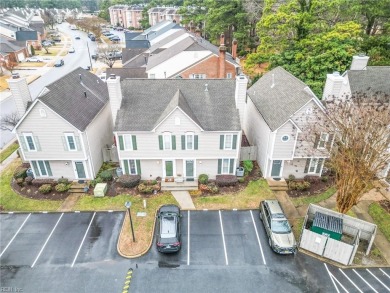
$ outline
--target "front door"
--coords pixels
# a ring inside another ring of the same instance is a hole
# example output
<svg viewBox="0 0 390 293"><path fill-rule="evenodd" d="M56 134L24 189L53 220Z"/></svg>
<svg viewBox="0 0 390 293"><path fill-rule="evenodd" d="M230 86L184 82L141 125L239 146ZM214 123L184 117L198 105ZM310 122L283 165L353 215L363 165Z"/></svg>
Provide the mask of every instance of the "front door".
<svg viewBox="0 0 390 293"><path fill-rule="evenodd" d="M185 169L186 175L185 173L186 181L194 181L194 160L186 160Z"/></svg>
<svg viewBox="0 0 390 293"><path fill-rule="evenodd" d="M173 162L172 160L169 160L165 161L165 176L168 177L172 177L173 175Z"/></svg>
<svg viewBox="0 0 390 293"><path fill-rule="evenodd" d="M83 162L81 161L77 161L79 162L75 162L75 165L78 179L85 179L86 177L84 166Z"/></svg>
<svg viewBox="0 0 390 293"><path fill-rule="evenodd" d="M273 160L271 173L271 177L280 177L281 168L282 162L282 160Z"/></svg>

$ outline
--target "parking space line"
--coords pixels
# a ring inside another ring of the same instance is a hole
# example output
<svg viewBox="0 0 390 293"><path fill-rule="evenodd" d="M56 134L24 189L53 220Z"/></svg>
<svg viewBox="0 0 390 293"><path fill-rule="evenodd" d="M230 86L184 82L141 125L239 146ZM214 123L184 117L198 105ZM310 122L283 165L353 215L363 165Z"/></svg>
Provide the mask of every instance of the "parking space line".
<svg viewBox="0 0 390 293"><path fill-rule="evenodd" d="M26 218L15 234L13 237L4 249L0 255L0 257L1 257L13 241L16 237L25 224L28 219L31 216L31 212Z"/></svg>
<svg viewBox="0 0 390 293"><path fill-rule="evenodd" d="M390 276L384 271L380 268L378 269L386 276L390 279Z"/></svg>
<svg viewBox="0 0 390 293"><path fill-rule="evenodd" d="M86 237L91 225L94 218L96 214L96 212L94 212L94 213L91 220L85 233L81 243L76 254L74 259L71 265L71 267L73 267L75 263L79 253L81 249Z"/></svg>
<svg viewBox="0 0 390 293"><path fill-rule="evenodd" d="M378 293L380 293L374 289L359 273L357 273L355 269L352 269L353 272L362 280L375 292Z"/></svg>
<svg viewBox="0 0 390 293"><path fill-rule="evenodd" d="M226 247L224 235L223 225L222 220L221 211L219 210L220 225L221 225L222 238L224 247L225 259L226 265L228 265L228 259Z"/></svg>
<svg viewBox="0 0 390 293"><path fill-rule="evenodd" d="M64 214L63 212L57 221L51 232L45 242L38 255L35 260L31 266L32 269L35 265L40 256L48 242L54 232L54 231L59 223L61 219Z"/></svg>
<svg viewBox="0 0 390 293"><path fill-rule="evenodd" d="M338 288L335 283L333 277L332 279L332 275L328 269L327 265L324 263L324 265L326 269L333 284L337 292L340 293L340 290L339 292Z"/></svg>
<svg viewBox="0 0 390 293"><path fill-rule="evenodd" d="M190 212L188 209L188 240L187 238L188 245L187 260L187 265L191 264L190 263Z"/></svg>
<svg viewBox="0 0 390 293"><path fill-rule="evenodd" d="M253 214L251 209L250 212L252 220L256 234L256 235L258 242L259 246L263 261L264 265L266 265L266 261L264 255L262 247L259 236L258 232L254 219Z"/></svg>
<svg viewBox="0 0 390 293"><path fill-rule="evenodd" d="M378 279L380 278L378 278L368 269L365 270L368 272L380 283L390 292L389 286L388 288L381 280Z"/></svg>
<svg viewBox="0 0 390 293"><path fill-rule="evenodd" d="M349 281L360 293L364 293L364 292L360 290L358 286L345 274L347 273L342 272L344 271L339 268L339 270Z"/></svg>

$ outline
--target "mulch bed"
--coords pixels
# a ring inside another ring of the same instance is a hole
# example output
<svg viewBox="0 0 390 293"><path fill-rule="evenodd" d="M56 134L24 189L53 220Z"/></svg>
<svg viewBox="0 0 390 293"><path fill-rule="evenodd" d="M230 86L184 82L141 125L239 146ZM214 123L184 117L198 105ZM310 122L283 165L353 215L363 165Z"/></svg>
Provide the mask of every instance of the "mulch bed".
<svg viewBox="0 0 390 293"><path fill-rule="evenodd" d="M38 190L39 187L32 185L26 185L22 186L22 187L17 184L15 180L13 180L11 184L12 189L19 194L24 197L32 199L45 200L63 200L67 198L69 196L69 192L63 192L61 193L56 191L53 186L53 191L49 193L45 194L40 193Z"/></svg>
<svg viewBox="0 0 390 293"><path fill-rule="evenodd" d="M334 185L334 177L327 177L329 178L327 182L323 182L322 180L318 180L314 182L311 182L310 187L310 188L304 191L294 190L289 190L288 189L287 194L291 197L312 196L317 195L325 191L333 185Z"/></svg>
<svg viewBox="0 0 390 293"><path fill-rule="evenodd" d="M383 200L379 201L379 203L383 209L384 209L388 212L386 213L390 213L390 201L388 200Z"/></svg>

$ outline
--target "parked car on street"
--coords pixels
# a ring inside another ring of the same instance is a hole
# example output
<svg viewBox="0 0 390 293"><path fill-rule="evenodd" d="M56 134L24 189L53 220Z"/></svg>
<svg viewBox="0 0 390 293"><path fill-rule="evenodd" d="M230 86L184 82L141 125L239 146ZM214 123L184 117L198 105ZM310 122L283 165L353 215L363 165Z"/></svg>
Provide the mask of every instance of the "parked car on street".
<svg viewBox="0 0 390 293"><path fill-rule="evenodd" d="M115 38L111 38L111 41L115 43L116 43L120 41L120 38L118 37L113 37Z"/></svg>
<svg viewBox="0 0 390 293"><path fill-rule="evenodd" d="M269 239L269 244L272 249L277 253L282 254L292 254L296 252L297 246L295 238L292 231L289 223L278 201L276 200L265 200L260 202L260 218L262 221Z"/></svg>
<svg viewBox="0 0 390 293"><path fill-rule="evenodd" d="M111 60L121 60L122 58L122 53L120 52L112 52L108 54L108 59Z"/></svg>
<svg viewBox="0 0 390 293"><path fill-rule="evenodd" d="M175 205L163 205L159 210L157 216L157 225L156 229L157 233L156 239L157 251L164 253L169 253L178 252L181 248L181 217L180 208Z"/></svg>
<svg viewBox="0 0 390 293"><path fill-rule="evenodd" d="M75 53L75 49L74 48L70 48L68 51L68 53Z"/></svg>
<svg viewBox="0 0 390 293"><path fill-rule="evenodd" d="M55 42L61 42L61 38L57 37L52 40Z"/></svg>
<svg viewBox="0 0 390 293"><path fill-rule="evenodd" d="M54 63L55 68L56 67L60 67L64 65L64 60L62 59L60 59L58 60Z"/></svg>
<svg viewBox="0 0 390 293"><path fill-rule="evenodd" d="M76 41L77 40L80 40L80 36L75 36Z"/></svg>
<svg viewBox="0 0 390 293"><path fill-rule="evenodd" d="M114 38L119 38L119 36L115 35L110 35L112 36L108 36L108 39L112 40Z"/></svg>
<svg viewBox="0 0 390 293"><path fill-rule="evenodd" d="M43 45L41 46L48 47L52 46L52 42L50 41L43 41L41 44Z"/></svg>
<svg viewBox="0 0 390 293"><path fill-rule="evenodd" d="M37 57L30 57L26 59L26 62L43 62L43 60L41 58Z"/></svg>

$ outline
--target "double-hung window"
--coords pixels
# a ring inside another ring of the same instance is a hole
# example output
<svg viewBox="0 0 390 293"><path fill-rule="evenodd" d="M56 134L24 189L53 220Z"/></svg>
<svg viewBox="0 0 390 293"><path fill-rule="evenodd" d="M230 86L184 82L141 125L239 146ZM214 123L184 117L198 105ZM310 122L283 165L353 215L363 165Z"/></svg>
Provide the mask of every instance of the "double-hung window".
<svg viewBox="0 0 390 293"><path fill-rule="evenodd" d="M222 159L222 174L229 174L230 159Z"/></svg>
<svg viewBox="0 0 390 293"><path fill-rule="evenodd" d="M124 150L131 150L133 149L132 144L132 136L129 134L125 134L124 136L123 134L124 146Z"/></svg>
<svg viewBox="0 0 390 293"><path fill-rule="evenodd" d="M308 168L308 173L316 173L318 163L318 159L316 158L312 158L310 162L309 169Z"/></svg>
<svg viewBox="0 0 390 293"><path fill-rule="evenodd" d="M24 136L27 147L29 151L37 151L37 149L35 143L34 138L32 134L33 133L25 133Z"/></svg>
<svg viewBox="0 0 390 293"><path fill-rule="evenodd" d="M319 141L318 143L318 147L316 148L320 149L324 149L326 147L326 143L327 143L329 138L329 134L327 133L323 133L323 131L320 135Z"/></svg>
<svg viewBox="0 0 390 293"><path fill-rule="evenodd" d="M47 177L52 176L52 172L51 170L49 161L45 161L40 160L36 161L31 161L35 174L38 177Z"/></svg>
<svg viewBox="0 0 390 293"><path fill-rule="evenodd" d="M137 175L138 173L137 169L137 164L136 160L129 159L131 160L124 160L124 165L125 173L129 175Z"/></svg>
<svg viewBox="0 0 390 293"><path fill-rule="evenodd" d="M76 151L77 149L75 138L74 134L72 133L65 133L65 135L67 146L69 151Z"/></svg>
<svg viewBox="0 0 390 293"><path fill-rule="evenodd" d="M171 150L172 148L172 143L171 139L172 137L171 133L164 133L163 136L163 147L164 145L163 149L166 150Z"/></svg>
<svg viewBox="0 0 390 293"><path fill-rule="evenodd" d="M231 134L226 134L225 136L224 149L226 150L230 150L232 149L233 141L233 135Z"/></svg>
<svg viewBox="0 0 390 293"><path fill-rule="evenodd" d="M193 150L194 148L194 135L192 133L188 133L187 135L186 133L186 150Z"/></svg>

